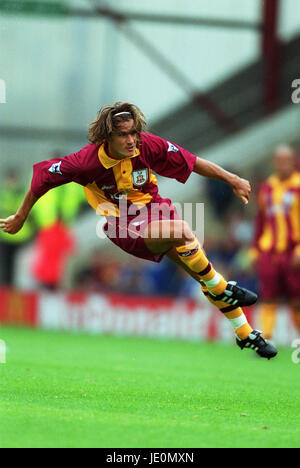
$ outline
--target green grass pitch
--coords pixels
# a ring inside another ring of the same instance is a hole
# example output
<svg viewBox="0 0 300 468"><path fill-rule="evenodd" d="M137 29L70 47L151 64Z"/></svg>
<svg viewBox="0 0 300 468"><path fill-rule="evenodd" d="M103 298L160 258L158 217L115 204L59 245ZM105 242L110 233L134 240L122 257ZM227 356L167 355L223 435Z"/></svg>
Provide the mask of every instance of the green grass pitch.
<svg viewBox="0 0 300 468"><path fill-rule="evenodd" d="M88 335L2 327L0 331L0 339L5 340L8 350L6 364L0 364L1 391L0 416L0 447L93 447L116 448L188 448L211 447L299 447L299 420L300 398L299 386L300 364L294 364L291 359L292 349L281 349L277 358L267 361L257 358L248 350L241 351L234 345Z"/></svg>

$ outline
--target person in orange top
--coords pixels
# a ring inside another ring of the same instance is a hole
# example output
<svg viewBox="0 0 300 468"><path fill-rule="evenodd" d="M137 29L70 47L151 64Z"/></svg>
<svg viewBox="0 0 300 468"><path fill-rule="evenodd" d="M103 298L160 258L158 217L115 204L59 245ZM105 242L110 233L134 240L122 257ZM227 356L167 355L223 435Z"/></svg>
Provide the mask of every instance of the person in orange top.
<svg viewBox="0 0 300 468"><path fill-rule="evenodd" d="M296 325L300 331L300 173L296 169L296 160L294 151L289 146L280 146L274 151L273 164L275 171L260 187L258 195L258 204L259 208L256 218L256 225L252 249L252 254L258 274L260 283L260 296L263 303L260 312L260 319L266 337L270 339L274 331L276 320L276 313L280 300L284 297L292 309Z"/></svg>

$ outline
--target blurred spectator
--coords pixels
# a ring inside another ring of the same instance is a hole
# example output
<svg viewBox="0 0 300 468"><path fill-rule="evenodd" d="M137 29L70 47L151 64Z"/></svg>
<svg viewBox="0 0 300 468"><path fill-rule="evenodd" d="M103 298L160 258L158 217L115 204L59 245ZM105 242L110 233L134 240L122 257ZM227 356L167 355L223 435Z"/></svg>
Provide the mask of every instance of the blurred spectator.
<svg viewBox="0 0 300 468"><path fill-rule="evenodd" d="M154 264L150 263L145 265L143 276L143 281L146 286L148 294L153 295L171 296L180 297L186 297L191 296L193 292L193 287L190 285L196 282L173 262L166 258L158 264Z"/></svg>
<svg viewBox="0 0 300 468"><path fill-rule="evenodd" d="M122 265L119 259L117 259L103 251L96 250L91 253L90 259L84 267L79 270L75 276L75 285L77 289L82 289L97 292L118 292L122 286L123 282L121 276L121 271Z"/></svg>
<svg viewBox="0 0 300 468"><path fill-rule="evenodd" d="M164 259L158 264L147 263L143 260L135 259L126 260L126 262L107 254L101 250L92 254L91 259L88 265L79 271L76 277L76 287L87 290L105 293L119 293L137 295L165 296L188 297L193 297L196 283L193 279L168 259Z"/></svg>
<svg viewBox="0 0 300 468"><path fill-rule="evenodd" d="M205 181L206 193L209 200L210 208L213 208L215 216L219 219L224 220L227 216L230 211L235 200L235 196L231 187L227 184L223 182L217 180L211 179L206 179Z"/></svg>
<svg viewBox="0 0 300 468"><path fill-rule="evenodd" d="M31 217L21 230L17 235L11 236L0 230L0 285L13 286L14 282L14 271L16 254L21 246L22 246L32 239L34 232L34 226ZM9 169L4 176L4 180L1 182L0 195L0 214L1 218L7 218L17 211L22 202L24 194L24 189L20 181L20 177L16 170L12 169Z"/></svg>
<svg viewBox="0 0 300 468"><path fill-rule="evenodd" d="M40 286L45 289L54 291L59 288L63 279L67 262L70 256L75 250L75 240L70 229L65 226L59 219L55 223L48 227L43 228L38 234L35 242L34 253L34 257L32 267L32 272L33 276Z"/></svg>
<svg viewBox="0 0 300 468"><path fill-rule="evenodd" d="M251 243L253 236L253 224L252 220L244 208L242 208L232 215L229 221L229 230L234 241L241 246L249 245Z"/></svg>
<svg viewBox="0 0 300 468"><path fill-rule="evenodd" d="M120 272L120 277L121 291L126 294L143 295L151 294L151 285L147 281L145 277L145 272L148 265L142 260L137 259L133 258L126 259L126 262L121 265Z"/></svg>

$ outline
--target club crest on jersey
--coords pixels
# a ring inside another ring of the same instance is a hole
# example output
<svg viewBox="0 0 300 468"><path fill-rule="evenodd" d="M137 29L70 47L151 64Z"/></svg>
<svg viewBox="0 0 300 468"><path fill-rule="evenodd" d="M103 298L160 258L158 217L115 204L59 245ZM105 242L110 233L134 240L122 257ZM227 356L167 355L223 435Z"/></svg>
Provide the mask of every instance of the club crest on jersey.
<svg viewBox="0 0 300 468"><path fill-rule="evenodd" d="M55 163L49 168L49 172L50 172L54 174L58 174L62 175L62 173L60 169L61 167L62 161L58 162L60 163Z"/></svg>
<svg viewBox="0 0 300 468"><path fill-rule="evenodd" d="M136 186L141 186L145 184L148 180L148 169L146 168L144 169L136 170L132 172L133 184Z"/></svg>
<svg viewBox="0 0 300 468"><path fill-rule="evenodd" d="M175 145L168 141L168 150L166 151L170 152L174 152L177 153L179 151L177 147Z"/></svg>

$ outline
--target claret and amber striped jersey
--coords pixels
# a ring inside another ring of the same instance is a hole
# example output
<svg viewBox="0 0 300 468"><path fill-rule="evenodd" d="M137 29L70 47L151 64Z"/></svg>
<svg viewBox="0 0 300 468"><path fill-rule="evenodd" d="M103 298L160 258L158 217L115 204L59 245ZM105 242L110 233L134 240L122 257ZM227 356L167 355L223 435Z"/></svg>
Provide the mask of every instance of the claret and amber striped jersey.
<svg viewBox="0 0 300 468"><path fill-rule="evenodd" d="M88 202L100 215L120 217L120 201L126 199L127 210L132 205L144 206L151 202L159 202L161 198L158 193L157 179L153 171L159 175L175 179L182 183L186 182L194 168L196 156L186 150L155 135L142 133L140 137L140 144L134 155L121 161L113 159L106 154L104 145L89 144L78 152L69 155L63 158L57 158L34 165L31 189L34 195L39 198L52 188L71 182L75 182L83 186Z"/></svg>
<svg viewBox="0 0 300 468"><path fill-rule="evenodd" d="M296 248L300 250L300 172L295 172L287 180L281 181L277 175L273 175L261 186L258 196L259 211L256 220L256 227L253 247L260 251L281 253Z"/></svg>

